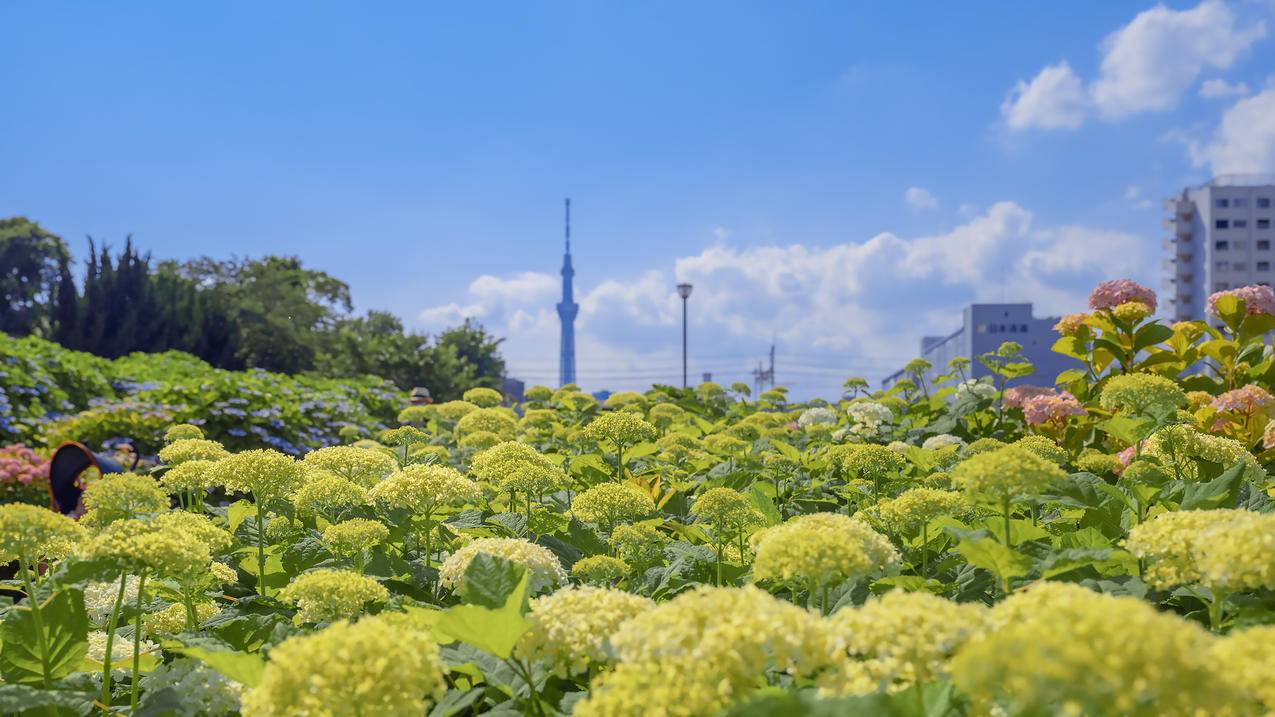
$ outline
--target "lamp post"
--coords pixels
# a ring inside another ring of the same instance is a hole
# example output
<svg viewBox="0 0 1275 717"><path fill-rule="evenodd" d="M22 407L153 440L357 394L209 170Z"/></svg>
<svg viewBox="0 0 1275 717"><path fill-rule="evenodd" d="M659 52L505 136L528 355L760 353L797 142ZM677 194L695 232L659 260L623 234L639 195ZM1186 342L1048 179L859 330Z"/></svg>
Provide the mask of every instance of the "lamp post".
<svg viewBox="0 0 1275 717"><path fill-rule="evenodd" d="M688 283L681 283L677 285L677 291L683 302L682 341L683 388L687 388L687 301L692 292L693 286Z"/></svg>

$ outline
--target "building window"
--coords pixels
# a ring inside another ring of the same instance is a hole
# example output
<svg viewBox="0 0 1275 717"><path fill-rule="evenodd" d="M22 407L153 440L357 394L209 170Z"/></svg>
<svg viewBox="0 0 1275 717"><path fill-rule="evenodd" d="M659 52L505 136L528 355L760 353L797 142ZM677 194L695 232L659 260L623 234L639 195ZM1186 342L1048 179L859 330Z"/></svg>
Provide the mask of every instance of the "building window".
<svg viewBox="0 0 1275 717"><path fill-rule="evenodd" d="M1233 262L1231 268L1231 269L1238 272L1247 270L1247 262Z"/></svg>
<svg viewBox="0 0 1275 717"><path fill-rule="evenodd" d="M1224 219L1219 219L1215 221L1215 229L1225 229L1229 228L1229 221Z"/></svg>
<svg viewBox="0 0 1275 717"><path fill-rule="evenodd" d="M1215 207L1220 208L1227 208L1229 205L1229 201L1224 198L1220 198L1215 200Z"/></svg>
<svg viewBox="0 0 1275 717"><path fill-rule="evenodd" d="M1232 199L1232 207L1243 207L1247 205L1247 200L1243 197Z"/></svg>
<svg viewBox="0 0 1275 717"><path fill-rule="evenodd" d="M1231 243L1232 250L1241 251L1247 251L1248 247L1248 243L1247 240L1236 240Z"/></svg>
<svg viewBox="0 0 1275 717"><path fill-rule="evenodd" d="M1271 227L1271 223L1270 219L1256 219L1256 229L1268 229Z"/></svg>
<svg viewBox="0 0 1275 717"><path fill-rule="evenodd" d="M1215 243L1215 250L1226 251L1224 250L1229 250L1229 241L1225 240L1216 240Z"/></svg>
<svg viewBox="0 0 1275 717"><path fill-rule="evenodd" d="M1271 242L1268 240L1258 240L1256 243L1257 250L1262 251L1269 251L1271 248Z"/></svg>
<svg viewBox="0 0 1275 717"><path fill-rule="evenodd" d="M1215 282L1214 287L1214 291L1224 291L1229 289L1229 284L1225 282Z"/></svg>
<svg viewBox="0 0 1275 717"><path fill-rule="evenodd" d="M1256 264L1256 271L1269 271L1271 266L1270 261L1257 261Z"/></svg>
<svg viewBox="0 0 1275 717"><path fill-rule="evenodd" d="M1216 271L1230 271L1230 263L1227 261L1216 261L1214 267Z"/></svg>
<svg viewBox="0 0 1275 717"><path fill-rule="evenodd" d="M1259 197L1256 201L1256 206L1259 208L1269 208L1271 205L1271 199L1268 197Z"/></svg>
<svg viewBox="0 0 1275 717"><path fill-rule="evenodd" d="M1247 228L1247 219L1235 219L1232 223L1232 228Z"/></svg>

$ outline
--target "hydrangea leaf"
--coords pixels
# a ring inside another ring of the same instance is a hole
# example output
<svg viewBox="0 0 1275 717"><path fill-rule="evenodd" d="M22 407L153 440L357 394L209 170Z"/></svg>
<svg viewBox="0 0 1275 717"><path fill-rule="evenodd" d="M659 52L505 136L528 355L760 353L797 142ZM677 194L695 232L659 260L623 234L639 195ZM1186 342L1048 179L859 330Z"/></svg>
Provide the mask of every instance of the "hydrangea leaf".
<svg viewBox="0 0 1275 717"><path fill-rule="evenodd" d="M530 622L523 616L523 606L526 598L529 576L524 572L515 589L507 597L502 607L496 610L476 605L457 605L443 612L435 621L435 630L439 638L446 637L472 645L503 659L510 656L515 645L530 626Z"/></svg>
<svg viewBox="0 0 1275 717"><path fill-rule="evenodd" d="M0 674L6 682L31 685L42 685L46 677L54 680L63 678L79 668L87 652L88 617L85 611L82 593L78 590L62 590L53 593L41 603L39 621L29 606L21 603L9 609L0 625L0 638L3 642L0 652ZM47 655L41 656L41 644L47 647Z"/></svg>
<svg viewBox="0 0 1275 717"><path fill-rule="evenodd" d="M164 650L202 661L210 667L226 677L249 687L255 687L260 683L265 666L265 660L257 654L231 650L221 650L202 645L188 645L175 641L164 641L162 645Z"/></svg>

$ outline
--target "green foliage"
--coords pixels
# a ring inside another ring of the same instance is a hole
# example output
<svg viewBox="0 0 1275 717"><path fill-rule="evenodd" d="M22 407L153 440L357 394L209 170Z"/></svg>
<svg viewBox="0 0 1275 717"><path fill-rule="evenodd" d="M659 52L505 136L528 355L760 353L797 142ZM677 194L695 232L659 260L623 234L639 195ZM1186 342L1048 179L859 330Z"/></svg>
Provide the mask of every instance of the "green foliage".
<svg viewBox="0 0 1275 717"><path fill-rule="evenodd" d="M0 674L6 682L29 685L50 685L51 681L62 679L78 669L86 654L88 621L85 611L82 594L77 590L59 590L40 601L37 610L25 604L13 607L5 615L0 627Z"/></svg>

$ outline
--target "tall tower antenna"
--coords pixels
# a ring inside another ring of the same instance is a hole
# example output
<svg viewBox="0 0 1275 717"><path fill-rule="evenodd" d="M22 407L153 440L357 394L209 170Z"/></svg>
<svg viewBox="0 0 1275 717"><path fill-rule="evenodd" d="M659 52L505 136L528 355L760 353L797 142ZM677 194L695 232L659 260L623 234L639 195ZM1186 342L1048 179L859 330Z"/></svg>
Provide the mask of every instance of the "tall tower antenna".
<svg viewBox="0 0 1275 717"><path fill-rule="evenodd" d="M574 331L574 322L579 308L573 297L573 271L570 249L570 198L565 198L565 250L561 272L562 280L562 299L556 306L561 324L560 361L559 386L574 383L576 379Z"/></svg>

